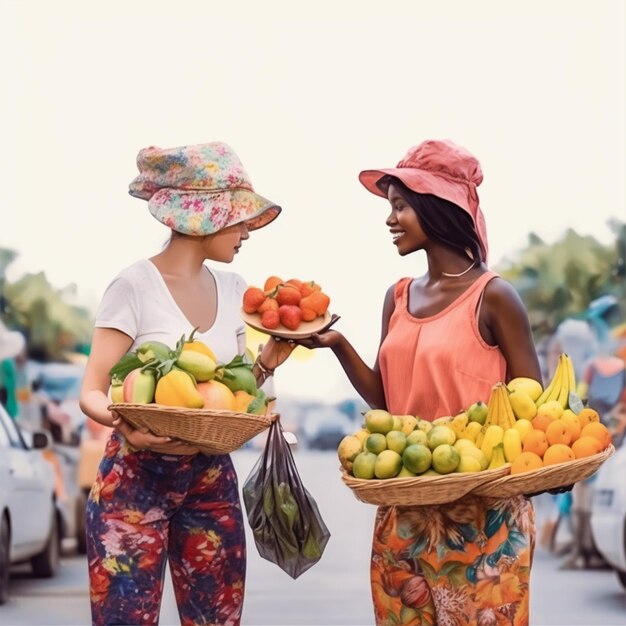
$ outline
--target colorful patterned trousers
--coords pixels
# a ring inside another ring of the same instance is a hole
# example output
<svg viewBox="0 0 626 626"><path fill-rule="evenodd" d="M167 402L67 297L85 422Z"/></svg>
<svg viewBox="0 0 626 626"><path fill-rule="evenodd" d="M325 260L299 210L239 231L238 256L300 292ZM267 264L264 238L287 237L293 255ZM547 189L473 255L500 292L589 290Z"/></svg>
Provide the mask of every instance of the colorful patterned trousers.
<svg viewBox="0 0 626 626"><path fill-rule="evenodd" d="M380 507L377 513L372 551L371 578L376 625L383 626L529 626L530 569L535 542L534 511L529 500L519 497L503 500L468 496L453 503L439 506L407 507Z"/></svg>
<svg viewBox="0 0 626 626"><path fill-rule="evenodd" d="M236 626L240 624L245 580L245 536L236 475L229 456L170 456L144 451L133 451L114 434L107 446L87 507L87 550L93 625L101 626L123 625L129 626L158 624L165 565L168 560L182 626Z"/></svg>

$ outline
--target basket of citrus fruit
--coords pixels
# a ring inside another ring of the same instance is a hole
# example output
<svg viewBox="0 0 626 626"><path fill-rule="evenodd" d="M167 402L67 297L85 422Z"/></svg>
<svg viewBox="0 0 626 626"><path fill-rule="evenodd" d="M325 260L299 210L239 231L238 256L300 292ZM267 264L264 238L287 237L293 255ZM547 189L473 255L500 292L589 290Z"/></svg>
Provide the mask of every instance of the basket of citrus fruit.
<svg viewBox="0 0 626 626"><path fill-rule="evenodd" d="M344 481L361 501L382 505L439 504L452 501L470 493L487 497L508 497L566 487L592 476L614 452L610 431L600 421L597 411L583 405L575 393L575 381L571 359L563 353L552 379L545 389L536 380L521 378L494 385L487 402L478 401L455 416L445 416L429 422L410 415L394 416L386 411L372 410L365 413L364 428L340 441L338 451Z"/></svg>
<svg viewBox="0 0 626 626"><path fill-rule="evenodd" d="M193 338L192 332L188 340L182 337L173 349L163 343L155 341L146 342L127 354L111 369L110 410L117 413L134 428L145 428L159 436L167 436L196 446L200 451L210 454L224 454L234 451L265 430L277 416L271 412L271 401L262 389L257 388L251 365L238 355L227 363L220 363L209 346Z"/></svg>

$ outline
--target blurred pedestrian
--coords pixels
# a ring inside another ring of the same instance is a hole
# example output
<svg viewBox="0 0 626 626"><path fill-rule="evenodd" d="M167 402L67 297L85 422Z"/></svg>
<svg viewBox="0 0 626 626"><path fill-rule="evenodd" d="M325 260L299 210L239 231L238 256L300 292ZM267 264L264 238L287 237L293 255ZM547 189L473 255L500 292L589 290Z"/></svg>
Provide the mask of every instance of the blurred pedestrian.
<svg viewBox="0 0 626 626"><path fill-rule="evenodd" d="M16 419L19 412L19 407L17 393L17 374L16 359L25 347L25 337L18 331L9 331L0 319L0 402L5 408L11 418Z"/></svg>

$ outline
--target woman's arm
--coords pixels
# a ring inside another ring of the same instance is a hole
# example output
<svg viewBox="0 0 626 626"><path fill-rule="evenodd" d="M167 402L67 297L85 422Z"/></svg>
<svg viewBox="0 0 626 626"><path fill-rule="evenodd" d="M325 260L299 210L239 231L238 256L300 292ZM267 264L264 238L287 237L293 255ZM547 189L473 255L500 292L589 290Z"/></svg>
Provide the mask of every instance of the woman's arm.
<svg viewBox="0 0 626 626"><path fill-rule="evenodd" d="M108 396L108 390L110 382L109 371L130 348L132 344L132 339L122 332L115 329L105 328L95 328L89 358L86 368L80 395L80 408L89 417L106 426L114 428L123 435L132 446L140 450L149 449L156 452L175 454L192 454L197 452L197 448L181 443L172 441L169 437L160 437L152 434L146 429L134 429L107 408L110 403Z"/></svg>
<svg viewBox="0 0 626 626"><path fill-rule="evenodd" d="M540 367L533 340L527 313L524 305L518 293L509 283L502 279L497 278L489 282L484 293L483 305L480 312L479 321L481 333L485 339L486 331L494 341L487 341L499 346L507 363L507 381L517 377L527 377L532 378L543 384Z"/></svg>
<svg viewBox="0 0 626 626"><path fill-rule="evenodd" d="M383 386L379 367L378 354L373 368L371 368L363 361L354 348L342 334L332 329L326 332L313 334L310 339L297 341L302 345L309 348L329 347L333 350L355 390L371 407L385 409L386 405ZM381 335L379 346L383 343L388 331L389 320L394 308L394 285L386 293L383 309Z"/></svg>

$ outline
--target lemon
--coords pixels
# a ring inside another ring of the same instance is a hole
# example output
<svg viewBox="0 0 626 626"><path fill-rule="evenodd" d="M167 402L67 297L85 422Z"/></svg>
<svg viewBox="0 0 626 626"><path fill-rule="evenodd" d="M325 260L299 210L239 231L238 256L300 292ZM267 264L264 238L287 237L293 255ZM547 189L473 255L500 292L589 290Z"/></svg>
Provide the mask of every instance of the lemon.
<svg viewBox="0 0 626 626"><path fill-rule="evenodd" d="M436 425L427 433L430 450L433 450L437 447L443 444L449 444L450 446L455 443L457 437L455 432L451 427L444 425Z"/></svg>
<svg viewBox="0 0 626 626"><path fill-rule="evenodd" d="M414 444L406 447L402 456L402 461L405 467L416 474L421 474L430 468L431 464L432 454L429 448L422 444Z"/></svg>
<svg viewBox="0 0 626 626"><path fill-rule="evenodd" d="M387 449L387 443L385 435L378 433L372 433L365 441L365 447L370 453L378 454L386 449Z"/></svg>
<svg viewBox="0 0 626 626"><path fill-rule="evenodd" d="M482 470L481 464L479 460L471 456L465 456L462 454L459 462L456 468L456 472L464 473L469 472L478 472Z"/></svg>
<svg viewBox="0 0 626 626"><path fill-rule="evenodd" d="M372 433L377 433L386 434L394 427L394 420L392 415L388 411L377 409L373 409L366 412L364 416L365 422L365 427Z"/></svg>
<svg viewBox="0 0 626 626"><path fill-rule="evenodd" d="M354 476L361 479L372 479L374 476L374 471L377 455L370 452L365 451L361 453L354 459L352 471Z"/></svg>
<svg viewBox="0 0 626 626"><path fill-rule="evenodd" d="M427 432L420 430L415 430L407 436L407 445L418 444L422 444L428 446L428 441Z"/></svg>
<svg viewBox="0 0 626 626"><path fill-rule="evenodd" d="M402 467L402 457L396 452L392 450L384 450L376 456L374 471L375 477L382 479L391 478L397 476Z"/></svg>
<svg viewBox="0 0 626 626"><path fill-rule="evenodd" d="M407 437L402 431L393 430L386 434L386 445L387 449L393 450L399 454L402 454L407 444Z"/></svg>
<svg viewBox="0 0 626 626"><path fill-rule="evenodd" d="M434 449L432 453L432 467L438 472L442 474L448 474L455 471L460 461L460 454L451 444L441 444Z"/></svg>

